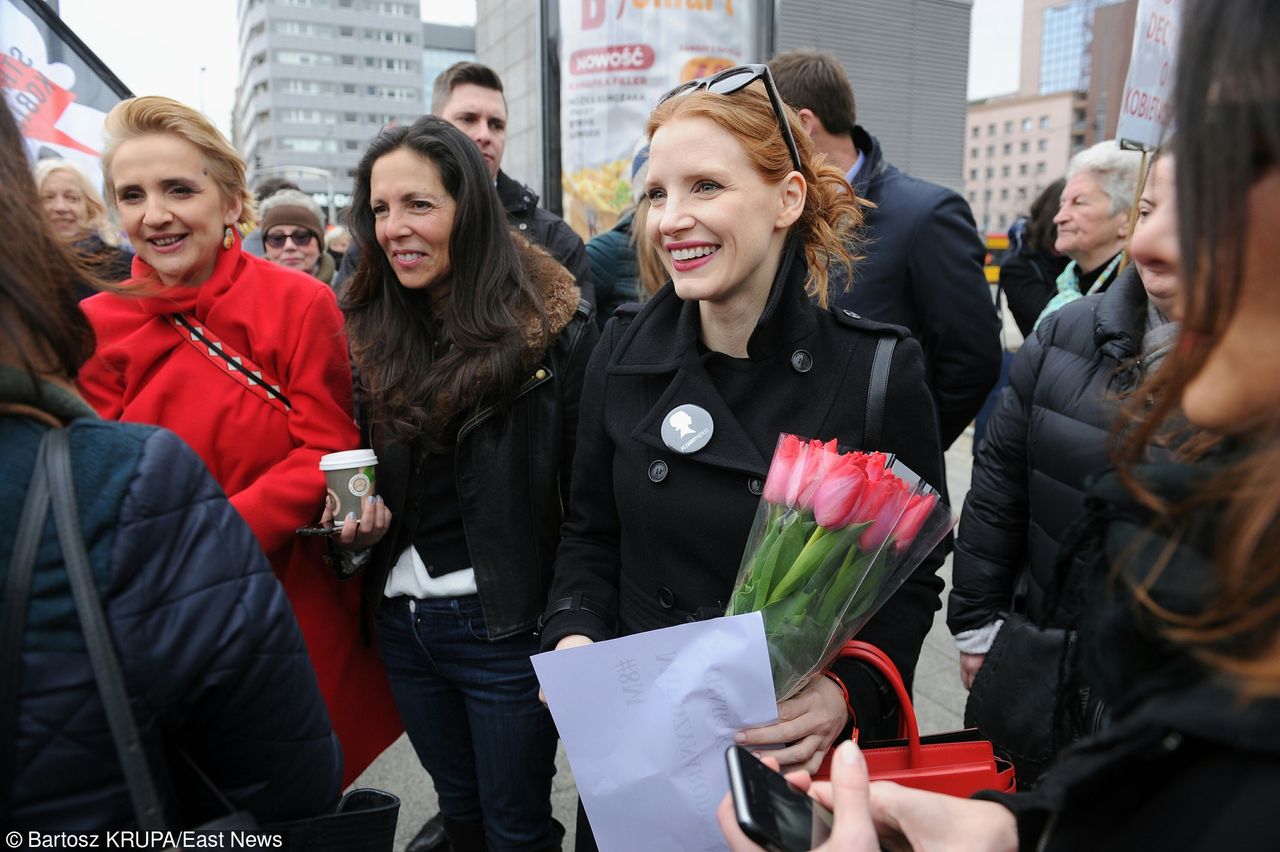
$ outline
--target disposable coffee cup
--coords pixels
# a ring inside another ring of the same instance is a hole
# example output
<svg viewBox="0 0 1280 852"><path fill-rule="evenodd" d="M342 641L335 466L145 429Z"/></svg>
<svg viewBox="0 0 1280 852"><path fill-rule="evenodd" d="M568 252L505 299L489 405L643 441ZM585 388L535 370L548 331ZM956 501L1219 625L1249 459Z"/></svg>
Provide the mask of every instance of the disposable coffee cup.
<svg viewBox="0 0 1280 852"><path fill-rule="evenodd" d="M327 488L326 503L332 514L335 526L341 527L348 514L353 512L357 522L361 519L364 504L367 497L376 493L376 467L378 460L373 449L358 449L327 454L321 457L319 468L325 475Z"/></svg>

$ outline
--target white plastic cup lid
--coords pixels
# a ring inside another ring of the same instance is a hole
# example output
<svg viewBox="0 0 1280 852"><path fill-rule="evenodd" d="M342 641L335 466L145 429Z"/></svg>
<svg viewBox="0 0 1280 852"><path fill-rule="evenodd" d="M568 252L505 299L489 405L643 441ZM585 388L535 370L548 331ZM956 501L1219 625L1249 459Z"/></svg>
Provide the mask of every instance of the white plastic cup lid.
<svg viewBox="0 0 1280 852"><path fill-rule="evenodd" d="M378 464L376 453L371 449L357 449L348 451L337 452L324 455L318 464L321 471L339 470L351 468L359 468Z"/></svg>

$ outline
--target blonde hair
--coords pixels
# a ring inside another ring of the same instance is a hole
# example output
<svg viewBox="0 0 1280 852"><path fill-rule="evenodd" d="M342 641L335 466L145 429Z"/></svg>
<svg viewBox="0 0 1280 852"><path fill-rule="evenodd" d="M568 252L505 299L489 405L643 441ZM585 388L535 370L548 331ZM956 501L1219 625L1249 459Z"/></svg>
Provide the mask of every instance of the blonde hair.
<svg viewBox="0 0 1280 852"><path fill-rule="evenodd" d="M76 186L83 198L87 209L88 217L86 225L110 246L118 246L120 242L119 236L108 214L108 209L102 197L86 175L78 167L67 161L54 158L39 160L34 169L34 179L38 194L42 195L46 181L55 174L66 174Z"/></svg>
<svg viewBox="0 0 1280 852"><path fill-rule="evenodd" d="M783 109L800 155L801 167L799 171L806 181L807 189L803 212L790 229L801 238L808 268L806 292L825 308L828 302L829 266L839 262L850 274L853 261L858 259L850 247L863 221L863 202L856 198L851 187L837 168L825 164L825 157L817 153L804 127L789 107ZM796 169L762 81L758 81L728 96L699 91L669 99L660 104L649 117L645 130L650 140L661 126L679 117L705 117L737 138L759 175L767 182L778 183Z"/></svg>
<svg viewBox="0 0 1280 852"><path fill-rule="evenodd" d="M218 187L226 201L238 200L242 203L238 223L243 233L252 230L257 221L254 199L247 186L245 164L230 143L203 114L173 99L159 96L144 96L125 100L116 105L107 116L104 127L106 142L102 163L108 203L113 210L116 206L112 168L114 157L122 143L148 135L174 135L195 146L204 160L210 177Z"/></svg>

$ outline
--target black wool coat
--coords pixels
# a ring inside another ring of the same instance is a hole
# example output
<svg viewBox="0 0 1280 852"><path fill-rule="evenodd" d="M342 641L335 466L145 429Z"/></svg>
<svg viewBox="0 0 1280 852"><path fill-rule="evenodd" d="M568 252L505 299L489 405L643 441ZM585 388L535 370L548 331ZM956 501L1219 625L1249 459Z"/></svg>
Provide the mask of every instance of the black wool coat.
<svg viewBox="0 0 1280 852"><path fill-rule="evenodd" d="M900 328L870 322L851 313L816 308L804 294L805 264L799 256L786 255L762 315L748 343L748 357L733 366L749 372L755 392L749 404L732 411L706 369L705 359L726 357L699 347L699 304L680 301L670 283L642 308L625 305L607 327L591 361L584 384L570 504L542 635L544 649L573 633L601 640L722 614L729 599L779 432L830 440L851 448L893 452L929 483L941 483L942 458L932 400L925 382L920 347ZM866 627L860 637L885 649L909 682L939 599L941 546L922 565ZM883 334L899 337L893 360L880 447L861 446L869 376L876 345ZM664 445L660 429L670 410L688 402L705 408L714 420L714 434L703 450L683 456ZM877 679L855 662L851 671L839 670L864 727L893 713L892 701L883 702Z"/></svg>

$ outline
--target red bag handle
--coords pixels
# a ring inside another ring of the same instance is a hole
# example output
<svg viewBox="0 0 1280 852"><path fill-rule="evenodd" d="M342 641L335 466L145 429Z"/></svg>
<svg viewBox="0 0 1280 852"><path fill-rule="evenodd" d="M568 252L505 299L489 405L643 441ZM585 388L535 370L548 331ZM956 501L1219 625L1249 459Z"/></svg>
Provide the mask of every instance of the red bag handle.
<svg viewBox="0 0 1280 852"><path fill-rule="evenodd" d="M896 665L881 649L869 643L858 640L849 640L838 654L839 658L858 660L872 666L890 685L896 694L899 704L899 737L907 739L911 768L923 765L918 724L912 703ZM855 726L854 739L857 740L857 731Z"/></svg>

